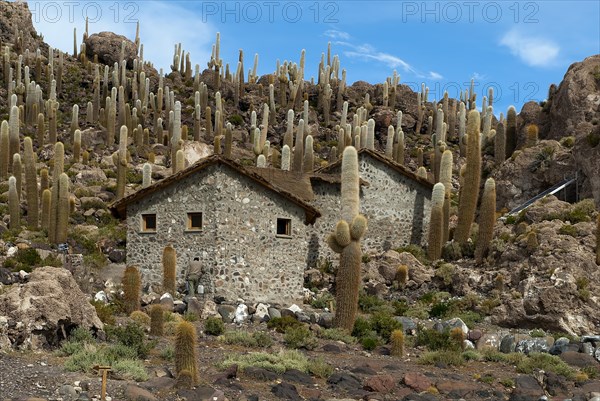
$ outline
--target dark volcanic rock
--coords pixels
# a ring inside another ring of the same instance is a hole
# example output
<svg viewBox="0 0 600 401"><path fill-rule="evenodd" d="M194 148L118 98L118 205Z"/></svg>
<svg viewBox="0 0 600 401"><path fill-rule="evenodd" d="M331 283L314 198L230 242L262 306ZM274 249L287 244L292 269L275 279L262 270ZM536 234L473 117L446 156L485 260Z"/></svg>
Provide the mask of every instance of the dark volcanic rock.
<svg viewBox="0 0 600 401"><path fill-rule="evenodd" d="M125 36L116 34L112 32L108 32L104 31L99 33L90 35L85 42L86 46L86 54L89 59L93 60L94 55L98 55L98 61L109 66L113 66L115 62L120 62L121 55L122 43L125 42L125 50L124 54L128 69L133 68L133 61L137 55L137 50L135 44Z"/></svg>

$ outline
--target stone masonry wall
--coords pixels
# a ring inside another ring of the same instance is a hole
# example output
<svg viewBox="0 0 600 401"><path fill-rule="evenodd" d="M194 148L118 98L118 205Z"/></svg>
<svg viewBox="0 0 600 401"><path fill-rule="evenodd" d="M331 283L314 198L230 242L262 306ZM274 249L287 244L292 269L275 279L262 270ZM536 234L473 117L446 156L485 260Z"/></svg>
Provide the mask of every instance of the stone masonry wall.
<svg viewBox="0 0 600 401"><path fill-rule="evenodd" d="M361 187L361 213L368 218L368 228L362 243L363 250L380 252L412 244L426 245L429 219L431 190L425 186L409 178L383 163L364 154L359 154L359 176L371 185ZM309 266L316 267L320 261L327 260L336 261L338 256L331 251L326 243L326 238L333 230L340 217L340 185L317 181L313 181L313 191L316 198L312 205L324 215L315 222L314 230L309 233ZM330 173L340 173L339 169Z"/></svg>
<svg viewBox="0 0 600 401"><path fill-rule="evenodd" d="M230 300L240 298L248 302L267 302L276 303L297 302L302 298L303 278L307 252L307 229L304 210L283 197L224 165L214 165L165 188L128 207L127 225L128 229L127 263L140 266L144 279L159 285L162 281L162 252L165 245L171 244L177 252L177 266L178 278L182 279L189 262L194 257L199 257L204 266L208 268L208 277L204 281L207 290ZM201 232L186 232L186 225L188 212L203 212L203 228ZM152 234L140 232L142 213L157 213L157 232ZM277 237L277 218L291 218L292 233L291 238Z"/></svg>

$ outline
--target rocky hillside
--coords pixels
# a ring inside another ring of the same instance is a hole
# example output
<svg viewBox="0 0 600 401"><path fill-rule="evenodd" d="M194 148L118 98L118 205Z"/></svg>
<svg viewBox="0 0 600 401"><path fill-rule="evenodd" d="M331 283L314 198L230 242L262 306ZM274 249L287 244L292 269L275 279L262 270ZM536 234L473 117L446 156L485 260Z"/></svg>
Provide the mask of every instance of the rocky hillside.
<svg viewBox="0 0 600 401"><path fill-rule="evenodd" d="M108 32L85 32L76 55L51 49L34 30L26 3L0 1L0 234L0 372L12 371L8 379L0 375L0 395L14 399L100 399L92 365L111 364L109 392L113 400L194 399L349 399L402 400L487 399L536 400L548 395L557 399L598 400L600 347L598 213L600 198L600 54L571 65L560 85L551 87L546 103L527 103L520 112L482 108L480 132L480 193L487 178L494 178L496 193L491 239L483 255L475 256L487 228L478 213L463 242L456 239L466 184L460 172L468 163L467 115L488 100L474 98L429 100L426 87L417 94L391 76L384 84L346 83L337 57L329 58L318 83L304 80L302 62L285 64L271 75L243 76L249 66L212 57L207 69L194 68L183 50L176 51L171 71L161 72L139 57L140 37L133 40ZM171 296L143 282L132 310L121 285L125 269L126 229L108 210L112 202L216 152L251 167L263 156L267 167L281 168L285 145L290 149L301 120L306 134L314 138L314 168L336 161L344 146L369 146L396 159L403 145L405 166L435 182L439 181L443 149L452 153L446 233L438 257L415 245L381 254L364 248L361 267L360 315L351 334L332 327L337 259L305 271L305 305L247 305L237 300L199 300L185 296L183 282ZM183 380L173 342L180 322L186 320L199 332L199 343L188 347L200 351L200 385ZM551 186L577 175L577 204L550 195L518 214L503 215ZM40 367L17 350L43 350ZM155 331L157 304L165 320L163 335Z"/></svg>

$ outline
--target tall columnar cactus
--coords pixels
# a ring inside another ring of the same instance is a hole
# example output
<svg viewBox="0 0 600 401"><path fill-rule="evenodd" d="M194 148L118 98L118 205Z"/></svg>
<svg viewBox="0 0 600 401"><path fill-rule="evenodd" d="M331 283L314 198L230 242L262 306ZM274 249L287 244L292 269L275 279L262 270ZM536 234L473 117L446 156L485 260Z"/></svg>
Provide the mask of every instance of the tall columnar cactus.
<svg viewBox="0 0 600 401"><path fill-rule="evenodd" d="M226 126L225 132L225 136L224 157L230 159L231 159L232 155L233 130L232 124L228 122Z"/></svg>
<svg viewBox="0 0 600 401"><path fill-rule="evenodd" d="M79 106L75 103L72 108L72 116L70 128L70 133L72 142L74 138L74 134L77 129L79 129Z"/></svg>
<svg viewBox="0 0 600 401"><path fill-rule="evenodd" d="M293 171L302 172L303 170L302 163L303 165L304 137L304 129L305 123L304 119L299 119L298 130L296 134L293 163Z"/></svg>
<svg viewBox="0 0 600 401"><path fill-rule="evenodd" d="M39 147L41 147L44 145L45 129L46 131L44 114L40 112L37 116L37 122L36 126L37 134L37 142Z"/></svg>
<svg viewBox="0 0 600 401"><path fill-rule="evenodd" d="M58 204L52 207L57 209L57 221L55 229L55 242L57 244L66 242L68 230L69 210L69 178L66 173L62 173L59 178L59 189Z"/></svg>
<svg viewBox="0 0 600 401"><path fill-rule="evenodd" d="M290 148L287 144L285 145L284 145L282 149L281 162L281 169L285 171L289 171L290 169L290 165L291 155Z"/></svg>
<svg viewBox="0 0 600 401"><path fill-rule="evenodd" d="M0 127L0 179L5 180L8 176L10 162L9 146L9 123L5 120L3 120Z"/></svg>
<svg viewBox="0 0 600 401"><path fill-rule="evenodd" d="M464 137L466 133L466 107L464 102L461 102L459 106L459 114L458 118L459 122L459 129L458 134L460 154L462 156L466 154L466 148L464 140Z"/></svg>
<svg viewBox="0 0 600 401"><path fill-rule="evenodd" d="M81 131L78 129L76 129L73 136L73 161L78 164L81 158Z"/></svg>
<svg viewBox="0 0 600 401"><path fill-rule="evenodd" d="M506 158L510 158L516 149L517 145L517 116L516 109L512 106L510 106L507 112L506 129Z"/></svg>
<svg viewBox="0 0 600 401"><path fill-rule="evenodd" d="M9 185L8 201L9 209L10 221L10 225L9 225L11 229L16 229L20 227L20 203L16 188L17 182L15 177L11 176L8 181Z"/></svg>
<svg viewBox="0 0 600 401"><path fill-rule="evenodd" d="M429 225L428 250L428 257L432 260L436 260L440 259L442 253L444 229L443 227L444 219L443 210L445 195L445 186L441 182L434 185L431 204L431 213Z"/></svg>
<svg viewBox="0 0 600 401"><path fill-rule="evenodd" d="M152 165L149 163L144 163L142 171L143 171L143 176L142 187L145 188L151 185L152 181L151 175L152 173Z"/></svg>
<svg viewBox="0 0 600 401"><path fill-rule="evenodd" d="M164 248L162 257L163 271L163 291L174 295L176 288L176 266L177 262L176 253L175 249L169 245Z"/></svg>
<svg viewBox="0 0 600 401"><path fill-rule="evenodd" d="M475 254L476 262L481 263L489 249L489 245L493 237L494 226L496 219L496 193L495 182L493 178L488 178L485 183L481 203L478 222L479 224L479 230Z"/></svg>
<svg viewBox="0 0 600 401"><path fill-rule="evenodd" d="M388 132L385 151L385 155L390 159L394 159L394 148L395 130L393 126L394 125L389 125L388 128Z"/></svg>
<svg viewBox="0 0 600 401"><path fill-rule="evenodd" d="M20 145L19 129L20 123L20 118L19 107L14 106L10 109L9 126L9 156L11 161L14 154L19 153ZM11 167L9 165L9 170Z"/></svg>
<svg viewBox="0 0 600 401"><path fill-rule="evenodd" d="M367 219L359 213L360 202L359 192L358 156L355 147L349 146L344 149L342 161L341 208L341 220L337 223L334 233L330 234L327 241L333 251L340 254L340 264L336 277L336 303L337 307L334 319L334 325L351 331L355 321L358 304L358 293L360 282L360 267L362 255L360 241L367 227Z"/></svg>
<svg viewBox="0 0 600 401"><path fill-rule="evenodd" d="M494 143L495 150L494 148L495 163L498 165L502 164L506 159L506 139L504 123L503 122L499 122L496 129L496 133Z"/></svg>
<svg viewBox="0 0 600 401"><path fill-rule="evenodd" d="M51 193L50 189L44 189L42 193L41 202L41 226L42 230L49 230L50 213L51 203Z"/></svg>
<svg viewBox="0 0 600 401"><path fill-rule="evenodd" d="M119 147L117 154L116 162L117 166L117 184L116 195L117 199L124 198L127 175L127 152L128 130L127 126L123 125L120 130Z"/></svg>
<svg viewBox="0 0 600 401"><path fill-rule="evenodd" d="M33 150L32 141L30 137L24 137L25 176L27 201L27 219L28 225L32 230L36 230L38 226L39 214L39 200L37 184L37 178L34 153Z"/></svg>
<svg viewBox="0 0 600 401"><path fill-rule="evenodd" d="M480 124L480 116L479 112L475 110L471 110L468 115L467 130L467 157L466 168L460 195L458 215L458 220L454 238L461 244L466 244L470 236L472 223L473 223L478 200L481 176L481 163L480 134L479 130Z"/></svg>
<svg viewBox="0 0 600 401"><path fill-rule="evenodd" d="M367 129L366 146L365 146L367 149L374 150L375 132L375 123L374 119L369 119L367 123Z"/></svg>
<svg viewBox="0 0 600 401"><path fill-rule="evenodd" d="M397 145L395 153L394 158L395 161L400 164L404 164L405 162L405 143L404 132L403 132L401 127L398 127L396 131Z"/></svg>
<svg viewBox="0 0 600 401"><path fill-rule="evenodd" d="M198 380L198 362L196 346L197 336L195 326L191 323L184 320L179 323L176 328L175 345L175 368L177 379L181 381L185 375L191 382L190 385L195 385Z"/></svg>
<svg viewBox="0 0 600 401"><path fill-rule="evenodd" d="M304 158L303 163L303 170L307 173L311 173L314 169L314 159L313 138L311 135L308 135L305 140Z"/></svg>
<svg viewBox="0 0 600 401"><path fill-rule="evenodd" d="M442 155L440 173L440 182L445 186L445 197L443 211L444 209L443 224L443 243L447 242L449 239L449 230L450 208L452 189L452 177L453 155L450 150L445 150Z"/></svg>
<svg viewBox="0 0 600 401"><path fill-rule="evenodd" d="M21 157L19 153L15 153L13 156L13 166L12 164L13 170L13 175L16 179L16 188L19 199L21 199L22 185L22 164Z"/></svg>
<svg viewBox="0 0 600 401"><path fill-rule="evenodd" d="M127 266L124 272L122 280L122 285L124 294L123 301L126 313L129 314L140 309L141 276L137 266Z"/></svg>

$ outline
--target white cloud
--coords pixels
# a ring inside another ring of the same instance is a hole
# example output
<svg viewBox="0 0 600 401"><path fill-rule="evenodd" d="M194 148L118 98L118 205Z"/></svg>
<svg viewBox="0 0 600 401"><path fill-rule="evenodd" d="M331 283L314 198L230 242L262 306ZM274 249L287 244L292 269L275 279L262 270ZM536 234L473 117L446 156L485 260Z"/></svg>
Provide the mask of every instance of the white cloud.
<svg viewBox="0 0 600 401"><path fill-rule="evenodd" d="M435 80L439 80L443 79L443 76L440 74L436 72L432 71L430 71L428 75L429 79Z"/></svg>
<svg viewBox="0 0 600 401"><path fill-rule="evenodd" d="M481 74L477 72L474 72L470 78L476 81L484 80L486 79L486 75L485 74Z"/></svg>
<svg viewBox="0 0 600 401"><path fill-rule="evenodd" d="M528 65L538 67L547 66L557 60L560 49L558 45L547 39L540 37L529 36L513 28L503 36L500 42L501 45L508 47L511 53L519 58Z"/></svg>
<svg viewBox="0 0 600 401"><path fill-rule="evenodd" d="M333 39L337 39L348 40L350 39L350 34L346 32L345 32L332 29L324 32L324 36L329 37Z"/></svg>
<svg viewBox="0 0 600 401"><path fill-rule="evenodd" d="M77 41L79 46L85 29L85 14L90 17L89 30L90 35L102 31L109 31L126 36L133 41L135 38L136 22L140 20L140 34L141 42L144 46L144 59L153 63L157 69L164 68L166 73L170 72L170 66L173 60L174 44L181 42L183 50L190 53L192 65L199 64L203 70L211 56L211 47L215 40L216 30L208 23L201 22L199 17L193 15L189 8L184 8L167 1L121 2L107 2L87 1L70 3L29 1L29 6L32 11L34 26L39 33L43 34L45 41L51 46L70 53L73 51L73 28L77 27Z"/></svg>

